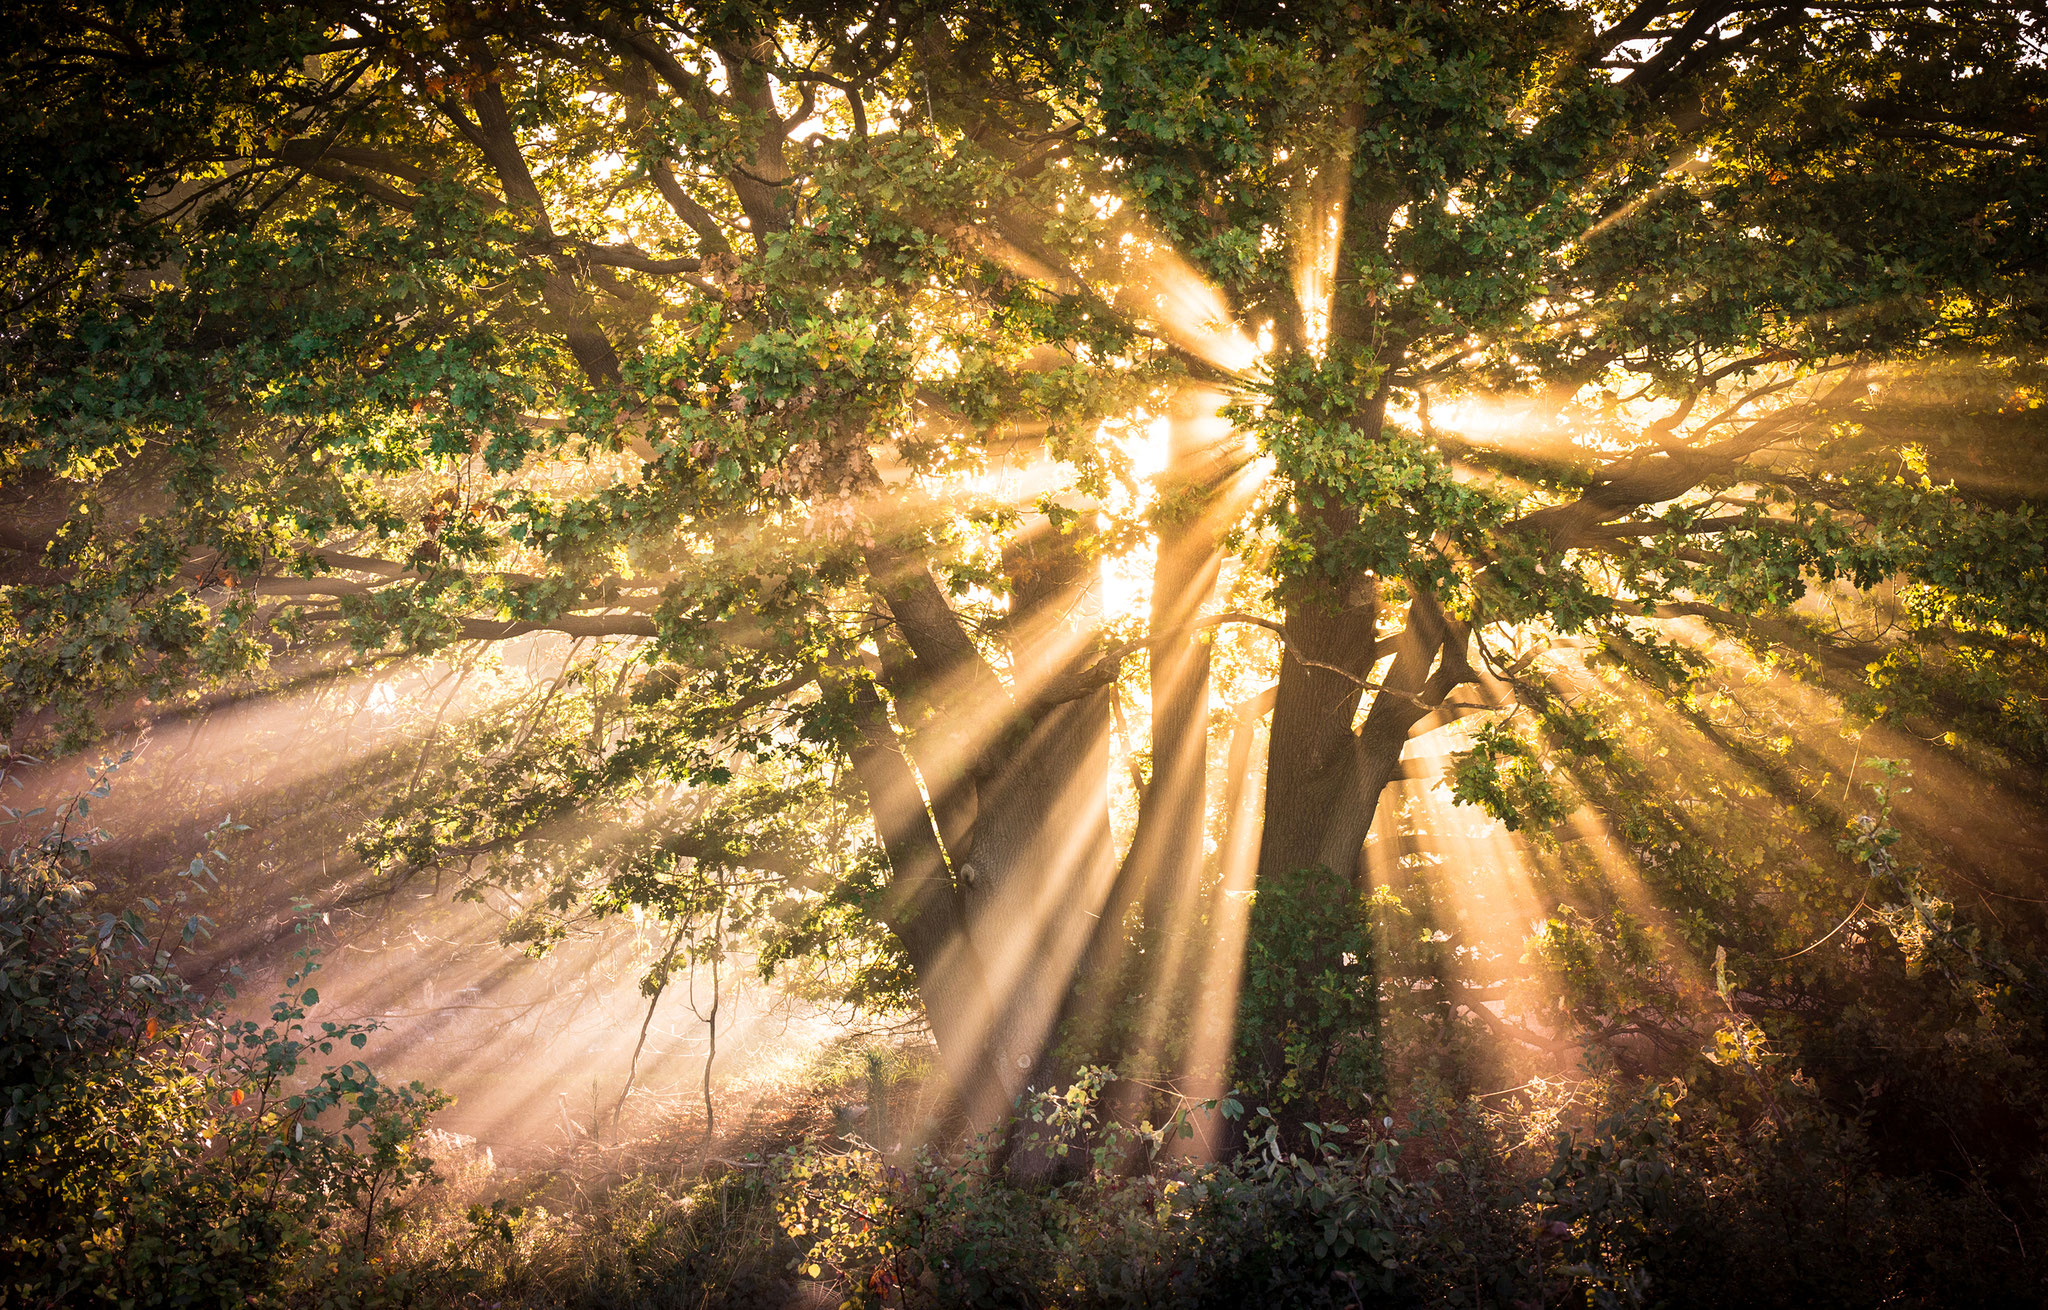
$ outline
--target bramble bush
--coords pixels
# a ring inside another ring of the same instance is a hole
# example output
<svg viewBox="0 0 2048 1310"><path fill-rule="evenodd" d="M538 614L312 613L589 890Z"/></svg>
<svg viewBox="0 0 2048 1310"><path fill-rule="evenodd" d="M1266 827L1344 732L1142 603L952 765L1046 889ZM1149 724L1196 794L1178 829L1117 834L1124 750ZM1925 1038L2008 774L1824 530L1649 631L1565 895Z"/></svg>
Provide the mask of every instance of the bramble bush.
<svg viewBox="0 0 2048 1310"><path fill-rule="evenodd" d="M1795 1079L1776 1087L1776 1113L1744 1128L1729 1118L1737 1094L1672 1080L1630 1090L1627 1080L1588 1079L1569 1093L1576 1126L1529 1133L1547 1117L1534 1103L1490 1111L1475 1100L1435 1104L1397 1128L1391 1115L1362 1125L1288 1124L1229 1099L1214 1107L1241 1123L1244 1150L1208 1163L1170 1153L1177 1131L1119 1127L1096 1118L1095 1099L1109 1075L1098 1069L1062 1093L1042 1093L1026 1115L1053 1151L1092 1141L1091 1162L1076 1179L1049 1187L1016 1186L985 1139L959 1156L925 1150L898 1160L867 1150L799 1150L783 1161L777 1204L803 1274L837 1287L854 1307L1182 1307L1449 1307L1992 1306L2032 1304L2040 1267L2026 1255L2040 1222L2005 1214L1989 1194L1876 1169L1862 1125L1835 1115ZM1154 1154L1142 1168L1130 1169L1132 1133Z"/></svg>
<svg viewBox="0 0 2048 1310"><path fill-rule="evenodd" d="M233 1018L223 997L205 996L178 975L177 964L211 926L199 907L216 878L217 843L177 875L175 892L119 908L102 908L88 875L95 833L80 831L125 756L94 771L91 789L66 805L44 836L13 845L0 856L0 1107L0 1302L32 1307L104 1303L130 1307L396 1304L406 1299L412 1281L382 1268L381 1250L409 1188L431 1174L418 1134L448 1098L417 1083L389 1086L359 1059L321 1063L364 1046L376 1024L313 1022L318 950L303 948L266 1022ZM37 816L7 811L17 827Z"/></svg>
<svg viewBox="0 0 2048 1310"><path fill-rule="evenodd" d="M780 1202L785 1228L800 1243L802 1273L838 1284L861 1306L1227 1307L1262 1303L1293 1306L1502 1304L1523 1294L1542 1304L1640 1304L1645 1278L1630 1243L1668 1209L1672 1173L1664 1148L1681 1088L1658 1086L1583 1136L1562 1135L1548 1166L1520 1176L1480 1152L1423 1165L1404 1159L1414 1144L1440 1149L1449 1127L1440 1115L1399 1134L1390 1115L1362 1125L1289 1123L1232 1098L1179 1110L1159 1128L1106 1121L1097 1109L1110 1072L1093 1068L1063 1091L1041 1093L1023 1108L1027 1141L1053 1154L1085 1149L1090 1160L1077 1179L1046 1188L1016 1187L1003 1175L995 1136L985 1136L957 1159L922 1150L900 1163L869 1151L798 1151L785 1161ZM1191 1137L1194 1110L1207 1110L1243 1127L1243 1151L1205 1163L1174 1153L1173 1144ZM1132 1170L1133 1145L1146 1163Z"/></svg>

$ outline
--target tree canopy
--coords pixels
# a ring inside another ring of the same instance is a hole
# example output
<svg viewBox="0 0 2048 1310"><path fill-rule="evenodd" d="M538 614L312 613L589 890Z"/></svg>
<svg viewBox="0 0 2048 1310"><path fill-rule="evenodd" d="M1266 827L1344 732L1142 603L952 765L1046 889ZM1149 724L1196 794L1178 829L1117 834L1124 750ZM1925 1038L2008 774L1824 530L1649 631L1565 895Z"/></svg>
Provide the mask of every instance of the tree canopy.
<svg viewBox="0 0 2048 1310"><path fill-rule="evenodd" d="M137 4L32 4L6 63L0 712L19 746L62 745L396 660L476 660L509 641L570 638L575 692L476 716L418 769L357 846L384 886L443 872L522 891L512 938L543 947L584 915L744 905L767 962L837 952L869 1004L921 1007L966 1099L988 1108L1091 1059L1179 1072L1258 1070L1300 1114L1380 1087L1383 999L1421 989L1445 1022L1537 1054L1588 1041L1643 1069L1683 1057L1709 1028L1841 1051L1844 996L1936 969L2002 1059L2039 1053L2038 971L2006 946L2038 935L2048 538L2041 514L2044 28L2028 5L1467 3L1077 4ZM1526 838L1524 883L1478 911L1417 871L1488 815ZM1922 785L1894 818L1857 800L1872 758L1910 758ZM1436 794L1435 846L1398 825ZM1892 854L1902 829L1939 868Z"/></svg>

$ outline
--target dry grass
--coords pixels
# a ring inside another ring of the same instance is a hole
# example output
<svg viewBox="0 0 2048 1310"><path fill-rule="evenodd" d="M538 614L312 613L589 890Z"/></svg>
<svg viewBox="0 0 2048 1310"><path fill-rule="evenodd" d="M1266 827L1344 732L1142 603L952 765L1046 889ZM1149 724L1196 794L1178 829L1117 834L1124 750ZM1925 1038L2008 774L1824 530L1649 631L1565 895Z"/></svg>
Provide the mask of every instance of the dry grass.
<svg viewBox="0 0 2048 1310"><path fill-rule="evenodd" d="M384 1259L424 1304L518 1310L528 1307L645 1307L649 1310L742 1310L838 1304L838 1294L794 1275L796 1250L778 1223L774 1203L775 1159L792 1147L884 1130L883 1148L909 1147L947 1123L928 1046L910 1042L888 1047L848 1043L825 1048L799 1068L780 1070L757 1080L735 1079L720 1096L719 1133L707 1143L701 1103L655 1096L639 1098L621 1141L590 1136L522 1151L542 1163L516 1169L500 1167L489 1151L465 1139L443 1135L426 1144L437 1156L440 1181L417 1192L406 1205L406 1221Z"/></svg>

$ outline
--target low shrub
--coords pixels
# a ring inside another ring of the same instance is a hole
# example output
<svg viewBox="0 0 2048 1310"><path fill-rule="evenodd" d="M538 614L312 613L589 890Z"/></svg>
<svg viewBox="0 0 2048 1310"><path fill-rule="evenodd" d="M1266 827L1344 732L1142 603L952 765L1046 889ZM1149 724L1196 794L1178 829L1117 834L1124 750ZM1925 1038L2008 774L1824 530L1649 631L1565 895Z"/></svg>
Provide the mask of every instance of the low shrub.
<svg viewBox="0 0 2048 1310"><path fill-rule="evenodd" d="M317 950L304 950L265 1022L231 1017L223 997L203 996L176 973L179 957L211 927L199 908L214 877L215 849L193 860L167 899L108 909L88 879L92 839L78 830L107 786L108 766L42 837L17 844L0 856L0 1108L0 1300L29 1307L106 1303L132 1307L378 1304L404 1300L408 1280L391 1278L380 1257L402 1199L433 1165L418 1147L426 1119L448 1099L418 1084L387 1085L362 1061L322 1062L364 1046L375 1024L315 1023Z"/></svg>
<svg viewBox="0 0 2048 1310"><path fill-rule="evenodd" d="M785 1162L779 1204L802 1269L864 1307L1299 1307L1445 1307L1988 1306L2026 1303L2042 1272L2018 1223L1984 1194L1884 1176L1860 1156L1856 1130L1786 1088L1779 1119L1735 1129L1720 1106L1676 1081L1648 1085L1588 1119L1588 1097L1616 1095L1624 1083L1596 1078L1567 1093L1578 1127L1533 1104L1492 1112L1473 1099L1417 1115L1398 1131L1390 1115L1363 1125L1283 1124L1267 1111L1228 1101L1215 1108L1242 1121L1244 1151L1207 1163L1169 1155L1176 1130L1124 1129L1098 1121L1093 1106L1107 1074L1097 1070L1063 1094L1042 1096L1029 1113L1049 1151L1092 1141L1091 1163L1076 1180L1051 1187L1016 1187L985 1142L954 1158L922 1151L898 1163L873 1152L798 1151ZM1131 1132L1153 1153L1146 1169L1129 1170Z"/></svg>
<svg viewBox="0 0 2048 1310"><path fill-rule="evenodd" d="M1301 1307L1436 1303L1462 1304L1472 1261L1437 1183L1460 1169L1447 1159L1421 1179L1402 1167L1405 1143L1387 1117L1363 1127L1311 1122L1286 1128L1262 1107L1250 1113L1244 1152L1221 1162L1196 1162L1166 1153L1190 1128L1183 1114L1160 1129L1103 1123L1094 1108L1108 1072L1093 1069L1060 1094L1043 1094L1027 1111L1035 1144L1056 1155L1091 1142L1091 1162L1074 1181L1036 1190L1006 1182L986 1138L955 1161L922 1151L900 1166L872 1153L799 1152L787 1162L782 1203L786 1228L803 1244L806 1272L850 1288L856 1305L1226 1307L1263 1302ZM1509 1198L1490 1189L1484 1205L1514 1211L1532 1236L1571 1212L1566 1229L1598 1243L1605 1227L1638 1222L1663 1182L1662 1166L1627 1152L1669 1104L1662 1091L1602 1129L1593 1142L1566 1144L1554 1169ZM1569 1242L1530 1243L1540 1266L1524 1274L1586 1287L1629 1278L1581 1260ZM1151 1157L1148 1169L1129 1171L1132 1135ZM1243 1103L1232 1100L1208 1107L1230 1119L1246 1119ZM1306 1150L1285 1145L1299 1133Z"/></svg>
<svg viewBox="0 0 2048 1310"><path fill-rule="evenodd" d="M764 1167L753 1165L702 1174L693 1167L640 1170L587 1189L550 1170L511 1180L478 1180L471 1188L427 1189L392 1253L408 1270L412 1286L427 1290L421 1304L546 1308L552 1310L781 1310L790 1304L795 1247L777 1226L772 1183Z"/></svg>

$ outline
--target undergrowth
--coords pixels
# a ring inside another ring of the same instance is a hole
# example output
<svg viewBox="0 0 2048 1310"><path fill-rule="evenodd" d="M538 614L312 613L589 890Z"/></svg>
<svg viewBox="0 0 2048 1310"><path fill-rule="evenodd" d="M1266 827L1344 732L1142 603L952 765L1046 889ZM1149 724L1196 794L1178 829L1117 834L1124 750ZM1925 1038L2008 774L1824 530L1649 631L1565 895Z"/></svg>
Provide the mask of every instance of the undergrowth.
<svg viewBox="0 0 2048 1310"><path fill-rule="evenodd" d="M583 1146L546 1169L501 1174L477 1145L427 1126L447 1098L418 1085L388 1085L359 1056L375 1025L316 1021L318 952L307 947L265 1021L241 1019L179 977L180 954L205 936L215 852L193 859L167 896L109 907L91 881L88 817L104 776L39 838L15 844L0 865L0 1151L0 1305L523 1308L984 1307L1419 1307L2004 1306L2042 1303L2048 1166L2023 1149L1966 1174L1914 1165L1873 1086L1857 1108L1804 1074L1716 965L1714 989L1727 1013L1684 1073L1648 1079L1607 1066L1478 1096L1448 1090L1397 1013L1387 1057L1403 1071L1398 1101L1346 1084L1334 1098L1302 1078L1194 1104L1096 1068L1021 1102L1016 1122L963 1142L941 1112L934 1068L917 1054L845 1046L818 1062L811 1090L848 1101L734 1160L680 1149ZM2008 1051L2002 1074L2031 1078L2020 1003L2031 979L1919 898L1895 932L1935 997L1953 992L1983 1017L1967 1056ZM1856 857L1912 893L1911 871L1892 865L1870 827ZM1064 1163L1027 1186L1006 1164L1020 1151Z"/></svg>

